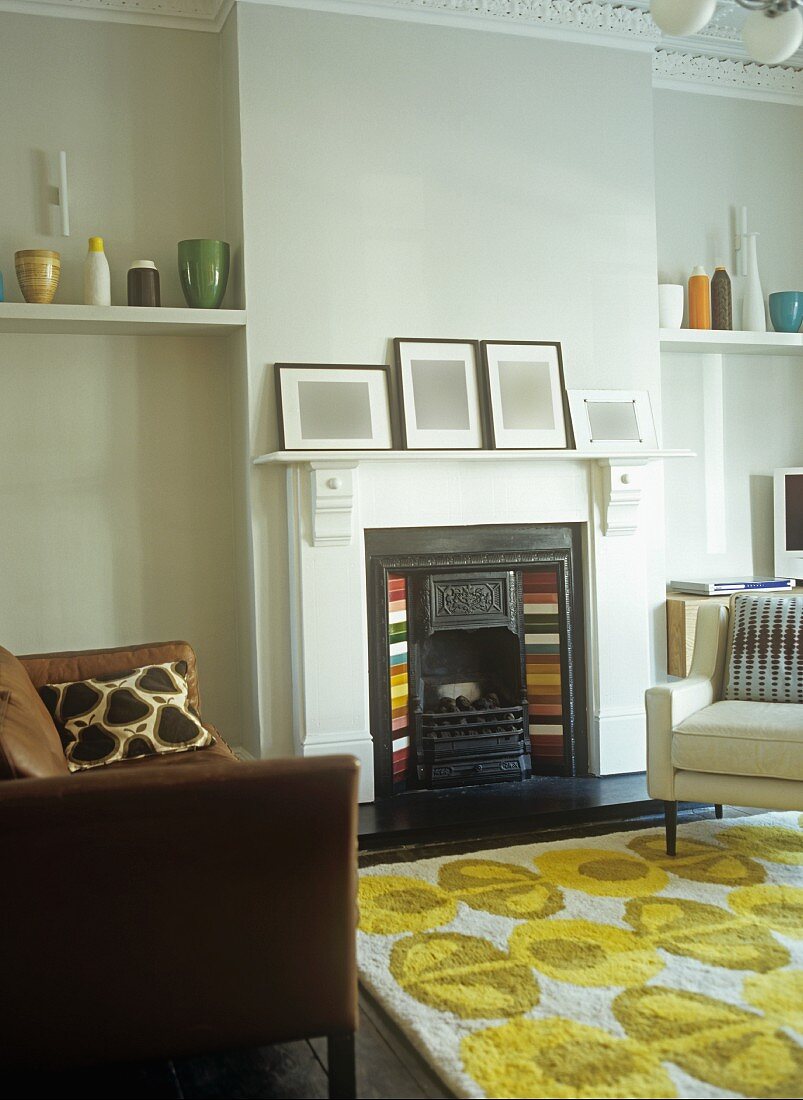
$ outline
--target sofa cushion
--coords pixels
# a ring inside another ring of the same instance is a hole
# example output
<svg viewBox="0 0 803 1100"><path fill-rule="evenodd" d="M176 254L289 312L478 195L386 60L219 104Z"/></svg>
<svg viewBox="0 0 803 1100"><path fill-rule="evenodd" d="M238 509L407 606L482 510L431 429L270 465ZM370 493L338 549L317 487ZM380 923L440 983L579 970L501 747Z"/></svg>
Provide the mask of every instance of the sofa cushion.
<svg viewBox="0 0 803 1100"><path fill-rule="evenodd" d="M803 598L796 596L741 594L731 598L730 623L723 698L727 700L737 700L803 704Z"/></svg>
<svg viewBox="0 0 803 1100"><path fill-rule="evenodd" d="M19 660L0 646L0 779L25 778L43 778L64 774L68 771L57 729Z"/></svg>
<svg viewBox="0 0 803 1100"><path fill-rule="evenodd" d="M672 765L683 770L710 773L803 780L803 706L794 704L734 701L729 700L715 703L697 712L673 730L671 755Z"/></svg>
<svg viewBox="0 0 803 1100"><path fill-rule="evenodd" d="M80 681L42 685L40 694L61 733L68 769L76 771L139 757L182 752L207 747L214 739L211 731L203 726L195 709L188 704L187 665L183 660L133 669L122 675L100 675Z"/></svg>

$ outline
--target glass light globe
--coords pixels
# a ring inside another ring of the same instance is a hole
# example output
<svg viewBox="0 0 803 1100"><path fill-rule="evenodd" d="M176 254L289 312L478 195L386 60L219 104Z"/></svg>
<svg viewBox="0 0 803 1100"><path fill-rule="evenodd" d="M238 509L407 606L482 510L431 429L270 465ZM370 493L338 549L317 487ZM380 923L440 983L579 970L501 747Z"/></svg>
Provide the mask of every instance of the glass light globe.
<svg viewBox="0 0 803 1100"><path fill-rule="evenodd" d="M651 14L654 21L663 33L674 36L682 36L698 33L710 20L716 11L716 0L651 0Z"/></svg>
<svg viewBox="0 0 803 1100"><path fill-rule="evenodd" d="M766 64L774 64L784 61L795 53L803 41L803 18L799 10L794 9L771 17L761 12L753 12L748 15L743 25L742 36L747 51L754 60Z"/></svg>

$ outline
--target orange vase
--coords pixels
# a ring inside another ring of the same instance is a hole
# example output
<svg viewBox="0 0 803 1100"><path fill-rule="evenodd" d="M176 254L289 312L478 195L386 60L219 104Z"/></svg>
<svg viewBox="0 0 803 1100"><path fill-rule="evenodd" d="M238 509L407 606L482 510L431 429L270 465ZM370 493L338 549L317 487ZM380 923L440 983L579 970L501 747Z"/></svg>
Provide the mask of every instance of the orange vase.
<svg viewBox="0 0 803 1100"><path fill-rule="evenodd" d="M710 281L705 271L701 266L696 266L693 271L688 283L689 327L693 329L711 329L711 314Z"/></svg>

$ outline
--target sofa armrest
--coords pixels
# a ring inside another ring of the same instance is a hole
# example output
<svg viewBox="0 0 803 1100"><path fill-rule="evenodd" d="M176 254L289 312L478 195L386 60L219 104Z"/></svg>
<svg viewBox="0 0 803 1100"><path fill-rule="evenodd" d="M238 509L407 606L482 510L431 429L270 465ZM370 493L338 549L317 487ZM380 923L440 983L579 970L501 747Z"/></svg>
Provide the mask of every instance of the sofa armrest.
<svg viewBox="0 0 803 1100"><path fill-rule="evenodd" d="M4 908L0 960L4 991L0 1011L0 1063L52 1065L173 1056L355 1030L357 1020L355 943L357 762L349 757L243 763L236 768L111 771L107 774L0 783L0 836L5 837L3 865Z"/></svg>
<svg viewBox="0 0 803 1100"><path fill-rule="evenodd" d="M703 605L699 608L692 665L689 677L678 682L663 684L650 688L646 693L647 733L647 771L648 789L652 798L674 801L674 768L671 761L672 732L674 728L697 711L712 704L719 698L723 675L727 637L728 608L717 603Z"/></svg>

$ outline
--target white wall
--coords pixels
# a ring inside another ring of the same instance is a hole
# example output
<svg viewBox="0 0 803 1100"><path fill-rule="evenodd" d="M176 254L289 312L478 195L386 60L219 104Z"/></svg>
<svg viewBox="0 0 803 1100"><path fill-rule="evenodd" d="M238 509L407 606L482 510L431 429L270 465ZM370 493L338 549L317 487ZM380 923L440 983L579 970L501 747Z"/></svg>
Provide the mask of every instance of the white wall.
<svg viewBox="0 0 803 1100"><path fill-rule="evenodd" d="M103 646L180 637L191 641L199 651L205 714L235 742L241 740L234 592L234 566L227 340L160 338L0 335L0 643L17 652ZM154 258L161 269L164 303L181 304L176 268L176 242L184 236L222 236L225 226L222 180L219 44L214 35L2 13L0 17L3 197L0 213L0 260L9 299L21 300L12 267L15 248L50 247L62 252L63 274L57 301L80 301L86 237L97 233L105 236L112 268L114 301L125 301L124 271L132 258ZM52 157L63 147L70 156L72 238L57 237L56 211L46 203Z"/></svg>
<svg viewBox="0 0 803 1100"><path fill-rule="evenodd" d="M250 467L250 457L276 447L272 365L275 361L388 362L392 336L432 335L561 340L568 386L647 387L659 419L664 400L665 445L701 448L700 360L676 357L658 373L655 279L683 279L697 261L710 267L726 246L729 205L749 205L767 291L800 285L800 109L651 89L650 54L464 29L238 4L221 36L0 13L0 92L10 109L4 112L0 260L9 299L20 300L12 265L16 247L53 247L62 252L65 269L57 301L79 301L87 235L106 237L116 302L124 301L124 272L132 258L154 258L161 268L164 304L182 304L175 264L175 242L186 236L227 236L236 256L228 303L250 306L247 341L0 336L0 600L1 642L19 651L185 636L200 649L206 713L234 740L271 756L292 751L285 483L282 473ZM768 474L774 465L800 463L800 362L735 359L726 363L728 553L713 563L705 559L700 462L666 464L669 572L770 570ZM663 508L645 505L654 670L662 669ZM70 155L73 237L57 237L57 209L47 201L62 146ZM56 81L30 81L31 58Z"/></svg>
<svg viewBox="0 0 803 1100"><path fill-rule="evenodd" d="M734 208L748 205L750 229L758 231L759 268L765 293L803 287L803 220L800 215L800 181L803 176L803 111L799 107L674 91L654 92L658 268L661 281L685 282L694 264L702 263L711 275L716 262L724 262L732 275L737 326L744 280L735 276L735 259L731 247ZM799 358L725 357L723 364L725 435L725 542L720 552L708 553L704 487L705 461L703 378L704 360L699 356L665 354L661 365L665 445L692 448L700 456L692 461L666 464L667 570L670 579L696 575L771 574L773 570L771 473L775 467L803 464L803 383Z"/></svg>
<svg viewBox="0 0 803 1100"><path fill-rule="evenodd" d="M255 455L276 447L272 365L276 361L379 363L389 360L391 338L397 335L561 340L568 386L640 387L660 396L655 317L655 244L650 56L642 53L424 25L240 4L238 9L252 450ZM268 753L290 752L288 590L284 475L261 467L252 475L252 505L263 749ZM661 508L645 518L653 544L654 571L648 580L658 624L663 581Z"/></svg>

